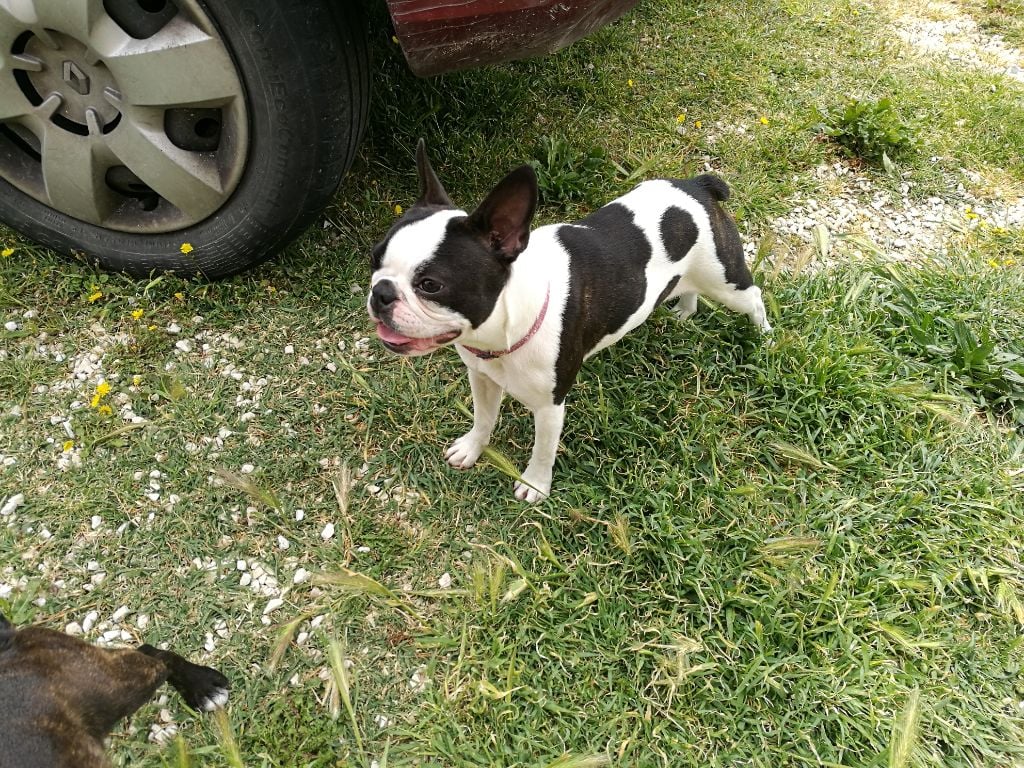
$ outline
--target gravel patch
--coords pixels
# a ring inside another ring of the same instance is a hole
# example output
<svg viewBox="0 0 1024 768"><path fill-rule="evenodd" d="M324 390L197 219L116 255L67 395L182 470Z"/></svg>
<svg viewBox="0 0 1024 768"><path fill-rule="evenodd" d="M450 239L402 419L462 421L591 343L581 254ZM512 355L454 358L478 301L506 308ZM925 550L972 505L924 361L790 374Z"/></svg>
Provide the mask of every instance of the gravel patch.
<svg viewBox="0 0 1024 768"><path fill-rule="evenodd" d="M952 180L946 197L914 198L914 182L900 182L898 193L881 187L867 175L842 161L818 166L812 174L826 188L834 191L826 197L796 198L790 211L770 222L770 229L784 240L813 247L825 232L828 245L823 253L818 253L819 263L825 265L846 258L862 258L870 252L894 260L921 260L943 253L952 237L979 227L1018 228L1024 226L1024 199L986 201L971 191L971 186L982 181L978 175L966 169L960 169L960 180ZM748 242L747 249L752 252L756 246Z"/></svg>
<svg viewBox="0 0 1024 768"><path fill-rule="evenodd" d="M895 19L895 31L898 37L921 54L942 57L956 63L983 71L1004 76L1019 82L1024 82L1024 54L1019 50L1005 43L1001 36L987 34L980 30L976 22L953 4L942 2L928 2L923 9L938 18L927 18L910 13L902 13Z"/></svg>

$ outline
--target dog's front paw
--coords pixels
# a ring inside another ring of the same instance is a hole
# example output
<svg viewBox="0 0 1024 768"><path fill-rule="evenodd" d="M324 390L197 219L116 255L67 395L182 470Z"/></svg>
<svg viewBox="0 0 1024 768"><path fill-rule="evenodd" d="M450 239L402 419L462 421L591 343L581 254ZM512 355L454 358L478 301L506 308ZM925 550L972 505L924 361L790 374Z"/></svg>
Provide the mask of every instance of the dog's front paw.
<svg viewBox="0 0 1024 768"><path fill-rule="evenodd" d="M514 488L515 496L518 500L533 504L541 501L549 496L551 488L551 471L546 472L533 471L528 467L521 477L521 480L516 482Z"/></svg>
<svg viewBox="0 0 1024 768"><path fill-rule="evenodd" d="M487 444L486 438L480 438L470 431L453 442L444 455L451 466L461 469L467 469L474 466Z"/></svg>
<svg viewBox="0 0 1024 768"><path fill-rule="evenodd" d="M227 678L214 668L187 663L177 668L170 681L188 705L195 710L208 712L224 707L228 700L230 684Z"/></svg>

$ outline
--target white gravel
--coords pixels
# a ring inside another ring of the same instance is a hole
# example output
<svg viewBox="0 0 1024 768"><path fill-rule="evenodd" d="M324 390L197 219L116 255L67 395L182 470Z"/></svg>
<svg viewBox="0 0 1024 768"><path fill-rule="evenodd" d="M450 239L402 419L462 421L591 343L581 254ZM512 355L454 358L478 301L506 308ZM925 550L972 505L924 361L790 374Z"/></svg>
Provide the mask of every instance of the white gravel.
<svg viewBox="0 0 1024 768"><path fill-rule="evenodd" d="M1009 45L998 35L990 35L980 30L977 23L952 3L930 1L922 9L929 14L929 18L910 13L904 13L898 16L895 23L895 31L898 37L920 54L945 58L950 61L986 72L1003 76L1024 83L1024 57L1019 50Z"/></svg>

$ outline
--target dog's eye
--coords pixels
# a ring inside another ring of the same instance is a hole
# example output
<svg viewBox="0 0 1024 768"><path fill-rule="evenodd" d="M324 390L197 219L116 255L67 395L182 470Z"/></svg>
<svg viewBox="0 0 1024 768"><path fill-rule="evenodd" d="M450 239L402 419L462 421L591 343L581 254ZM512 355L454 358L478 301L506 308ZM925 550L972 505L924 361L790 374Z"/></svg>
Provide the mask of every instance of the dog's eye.
<svg viewBox="0 0 1024 768"><path fill-rule="evenodd" d="M423 278L417 285L418 289L425 293L432 294L439 292L443 286L435 280L428 278Z"/></svg>

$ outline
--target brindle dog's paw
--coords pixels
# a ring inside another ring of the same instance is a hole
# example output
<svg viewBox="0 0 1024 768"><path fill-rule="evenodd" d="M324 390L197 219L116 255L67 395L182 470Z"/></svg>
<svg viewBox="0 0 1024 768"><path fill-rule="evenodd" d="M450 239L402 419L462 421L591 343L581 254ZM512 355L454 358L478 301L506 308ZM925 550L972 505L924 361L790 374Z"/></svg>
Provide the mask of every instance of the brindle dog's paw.
<svg viewBox="0 0 1024 768"><path fill-rule="evenodd" d="M177 668L170 681L188 705L194 709L201 711L212 711L223 707L228 702L230 683L224 675L212 668L186 662Z"/></svg>

